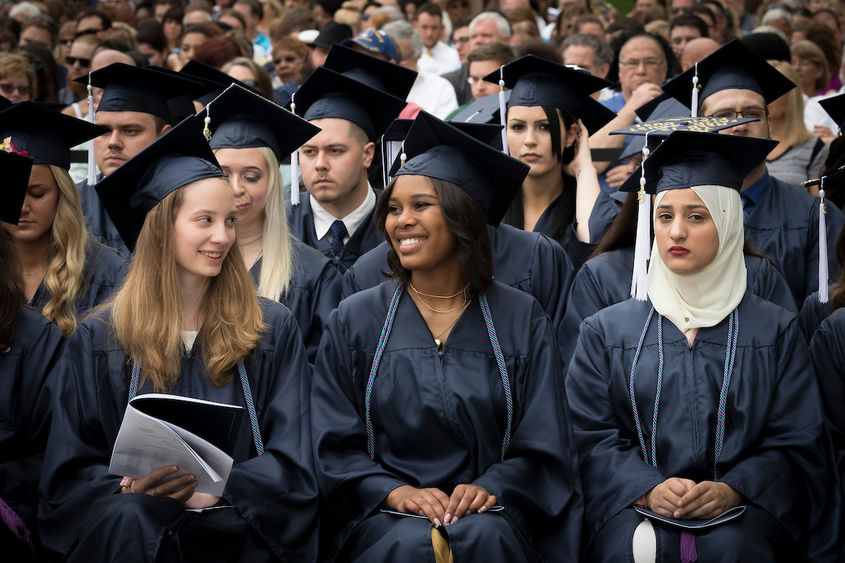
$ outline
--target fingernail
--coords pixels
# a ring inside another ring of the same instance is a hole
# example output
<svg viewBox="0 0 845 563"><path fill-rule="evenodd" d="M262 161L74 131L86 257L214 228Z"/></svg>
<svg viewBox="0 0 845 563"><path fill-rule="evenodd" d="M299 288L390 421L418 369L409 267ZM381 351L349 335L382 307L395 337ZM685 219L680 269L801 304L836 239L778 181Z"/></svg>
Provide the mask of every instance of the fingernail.
<svg viewBox="0 0 845 563"><path fill-rule="evenodd" d="M458 517L454 517L451 523L452 525L456 524L459 519Z"/></svg>
<svg viewBox="0 0 845 563"><path fill-rule="evenodd" d="M170 471L171 473L177 471L178 469L178 467L174 465L170 467Z"/></svg>
<svg viewBox="0 0 845 563"><path fill-rule="evenodd" d="M450 513L447 513L444 518L444 523L449 524L451 520L452 517Z"/></svg>
<svg viewBox="0 0 845 563"><path fill-rule="evenodd" d="M442 526L441 525L441 521L440 523L439 519L435 518L434 520L434 524L438 527Z"/></svg>
<svg viewBox="0 0 845 563"><path fill-rule="evenodd" d="M486 512L488 508L486 505L484 506L483 506L477 511L480 513Z"/></svg>
<svg viewBox="0 0 845 563"><path fill-rule="evenodd" d="M128 478L127 477L123 477L120 484L121 487L126 487Z"/></svg>

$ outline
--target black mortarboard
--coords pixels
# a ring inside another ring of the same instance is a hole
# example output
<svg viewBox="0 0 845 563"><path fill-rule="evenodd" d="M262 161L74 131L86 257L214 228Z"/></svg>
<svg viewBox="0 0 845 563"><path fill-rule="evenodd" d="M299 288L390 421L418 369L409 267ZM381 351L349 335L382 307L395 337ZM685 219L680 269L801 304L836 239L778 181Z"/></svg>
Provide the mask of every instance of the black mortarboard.
<svg viewBox="0 0 845 563"><path fill-rule="evenodd" d="M420 175L443 180L457 185L484 209L489 224L498 225L510 205L513 198L520 189L530 167L427 113L420 112L412 125L404 142L404 151L407 159L403 166L398 159L393 165L391 172L393 176L410 175Z"/></svg>
<svg viewBox="0 0 845 563"><path fill-rule="evenodd" d="M693 78L696 74L700 90L697 97L699 107L707 97L717 92L728 89L741 89L754 91L762 96L766 104L770 103L796 87L793 82L738 40L734 39L695 65L663 84L662 89L679 101L697 112L698 108L691 108L693 101Z"/></svg>
<svg viewBox="0 0 845 563"><path fill-rule="evenodd" d="M68 170L71 163L71 148L84 142L109 132L108 128L92 124L80 119L59 113L52 109L36 102L19 102L0 112L0 140L5 144L7 138L14 151L26 154L34 159L34 164L51 164Z"/></svg>
<svg viewBox="0 0 845 563"><path fill-rule="evenodd" d="M491 94L475 100L469 104L449 119L449 123L492 123L499 124L500 120L500 113L499 98L497 94ZM507 89L504 93L506 103L510 99L511 91Z"/></svg>
<svg viewBox="0 0 845 563"><path fill-rule="evenodd" d="M777 141L750 137L688 131L673 131L648 157L644 163L646 193L653 194L672 189L680 189L703 185L719 185L740 190L746 176L763 161L768 153L777 145ZM634 192L639 191L641 174L638 169L620 186L619 191Z"/></svg>
<svg viewBox="0 0 845 563"><path fill-rule="evenodd" d="M331 47L323 67L340 73L347 77L363 83L399 98L405 99L413 86L417 76L417 72L387 61L375 57L353 48L337 44Z"/></svg>
<svg viewBox="0 0 845 563"><path fill-rule="evenodd" d="M240 148L267 147L271 148L279 161L284 160L293 151L319 132L319 128L270 101L234 83L197 114L198 118L210 117L209 128L213 133L210 143L211 149L224 148Z"/></svg>
<svg viewBox="0 0 845 563"><path fill-rule="evenodd" d="M236 84L247 90L258 93L254 88L230 76L224 72L194 59L191 59L180 69L178 74L187 75L190 79L198 81L204 86L205 92L195 99L205 105L223 92L229 85Z"/></svg>
<svg viewBox="0 0 845 563"><path fill-rule="evenodd" d="M292 111L295 103L295 113L310 121L325 118L336 118L345 119L354 123L362 129L370 140L375 140L390 124L406 106L406 101L321 66L302 84L291 101Z"/></svg>
<svg viewBox="0 0 845 563"><path fill-rule="evenodd" d="M314 41L308 44L311 47L318 47L328 49L333 45L341 42L353 36L353 31L349 25L336 22L332 19L323 26Z"/></svg>
<svg viewBox="0 0 845 563"><path fill-rule="evenodd" d="M508 106L541 106L554 107L569 112L574 118L582 121L590 133L595 132L616 116L616 114L589 96L591 94L613 84L586 71L563 65L532 55L525 55L488 74L484 79L497 85L501 77L506 87L512 90Z"/></svg>
<svg viewBox="0 0 845 563"><path fill-rule="evenodd" d="M189 117L159 138L145 149L98 183L95 187L101 201L127 247L133 252L135 244L148 212L170 193L181 187L198 180L225 176L203 134L203 120L195 117Z"/></svg>
<svg viewBox="0 0 845 563"><path fill-rule="evenodd" d="M133 111L151 114L171 123L173 118L168 101L181 96L187 92L202 90L201 84L187 76L183 76L178 73L164 72L150 68L142 68L120 63L115 63L74 80L82 84L90 84L104 90L96 111Z"/></svg>
<svg viewBox="0 0 845 563"><path fill-rule="evenodd" d="M837 125L840 130L845 129L845 94L839 94L819 100L819 103L824 110Z"/></svg>
<svg viewBox="0 0 845 563"><path fill-rule="evenodd" d="M27 191L31 169L33 162L32 158L11 152L0 151L0 170L2 170L4 187L0 192L0 221L17 225L22 208Z"/></svg>
<svg viewBox="0 0 845 563"><path fill-rule="evenodd" d="M775 60L787 62L791 62L792 59L789 44L781 37L777 33L763 32L755 32L744 35L740 40L745 46L765 60Z"/></svg>

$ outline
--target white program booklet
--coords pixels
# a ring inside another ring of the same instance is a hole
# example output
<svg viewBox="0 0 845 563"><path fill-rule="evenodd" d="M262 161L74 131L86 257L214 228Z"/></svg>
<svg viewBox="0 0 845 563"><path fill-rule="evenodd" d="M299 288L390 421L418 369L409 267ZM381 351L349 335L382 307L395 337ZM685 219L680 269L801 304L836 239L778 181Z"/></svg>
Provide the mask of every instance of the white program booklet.
<svg viewBox="0 0 845 563"><path fill-rule="evenodd" d="M114 446L109 468L110 474L140 478L165 465L176 465L179 469L175 474L168 476L168 480L190 473L196 476L198 483L196 491L221 497L234 461L230 454L244 407L218 403L185 397L161 394L147 394L134 397L128 405Z"/></svg>

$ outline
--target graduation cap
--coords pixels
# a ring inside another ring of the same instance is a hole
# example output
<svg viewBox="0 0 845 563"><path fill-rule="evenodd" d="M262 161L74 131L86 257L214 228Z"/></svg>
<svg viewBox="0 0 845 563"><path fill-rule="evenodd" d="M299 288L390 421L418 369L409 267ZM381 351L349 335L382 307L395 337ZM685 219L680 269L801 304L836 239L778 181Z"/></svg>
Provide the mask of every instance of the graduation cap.
<svg viewBox="0 0 845 563"><path fill-rule="evenodd" d="M320 128L313 125L272 102L234 83L202 110L198 115L209 118L208 125L212 134L210 145L212 149L223 148L240 148L267 147L271 148L279 161L283 160L293 151L319 132Z"/></svg>
<svg viewBox="0 0 845 563"><path fill-rule="evenodd" d="M451 123L500 123L500 109L498 95L492 94L477 99L470 103L463 109L454 115L449 121ZM508 90L503 92L505 104L509 101L512 91Z"/></svg>
<svg viewBox="0 0 845 563"><path fill-rule="evenodd" d="M3 172L4 186L0 193L0 221L17 225L28 187L33 159L27 156L0 150L0 168Z"/></svg>
<svg viewBox="0 0 845 563"><path fill-rule="evenodd" d="M645 194L653 194L672 189L682 189L696 186L711 185L725 186L740 191L746 176L758 165L778 143L772 140L689 130L678 130L670 133L656 149L645 149L639 173L635 172L618 188L620 192L639 192L638 218L631 295L638 300L646 300L646 263L650 246L651 198Z"/></svg>
<svg viewBox="0 0 845 563"><path fill-rule="evenodd" d="M399 98L405 99L413 86L417 76L417 72L387 61L380 59L358 50L337 43L331 48L325 61L322 66Z"/></svg>
<svg viewBox="0 0 845 563"><path fill-rule="evenodd" d="M191 80L195 80L203 85L205 92L195 99L199 102L205 105L222 93L226 88L232 84L236 84L245 89L260 95L256 89L246 84L211 66L191 58L180 70L177 75L187 75Z"/></svg>
<svg viewBox="0 0 845 563"><path fill-rule="evenodd" d="M824 110L837 125L841 131L844 127L845 123L845 94L839 94L819 100L819 103Z"/></svg>
<svg viewBox="0 0 845 563"><path fill-rule="evenodd" d="M404 141L404 156L408 159L403 163L401 157L393 165L391 172L392 176L411 175L421 175L446 181L456 184L484 210L489 225L498 225L510 205L513 198L520 189L530 167L422 110L414 121Z"/></svg>
<svg viewBox="0 0 845 563"><path fill-rule="evenodd" d="M606 87L613 86L610 82L592 75L588 72L571 66L566 66L532 55L526 55L502 66L484 77L486 81L502 85L512 90L507 107L520 106L545 106L558 108L567 111L576 119L580 119L591 134L598 130L617 115L589 96Z"/></svg>
<svg viewBox="0 0 845 563"><path fill-rule="evenodd" d="M390 124L406 106L406 101L324 67L320 67L303 83L295 94L290 103L291 111L309 121L326 118L336 118L345 119L359 126L370 140L375 140Z"/></svg>
<svg viewBox="0 0 845 563"><path fill-rule="evenodd" d="M35 102L19 102L0 112L0 150L4 150L24 154L32 158L34 164L52 164L68 170L71 163L71 148L84 142L109 132L107 127L99 126L77 118L59 113L50 108Z"/></svg>
<svg viewBox="0 0 845 563"><path fill-rule="evenodd" d="M132 111L152 114L170 123L174 120L168 101L193 91L199 96L203 90L203 85L187 76L178 73L132 66L122 63L114 63L74 80L77 82L103 88L103 93L96 111Z"/></svg>
<svg viewBox="0 0 845 563"><path fill-rule="evenodd" d="M662 89L691 109L692 115L696 116L701 103L712 94L727 89L740 89L753 91L761 95L767 105L793 89L795 84L767 62L735 38L692 67L663 84Z"/></svg>
<svg viewBox="0 0 845 563"><path fill-rule="evenodd" d="M199 180L225 176L203 134L203 120L190 116L99 182L95 187L99 197L127 248L134 251L136 241L149 211L170 193L183 186Z"/></svg>

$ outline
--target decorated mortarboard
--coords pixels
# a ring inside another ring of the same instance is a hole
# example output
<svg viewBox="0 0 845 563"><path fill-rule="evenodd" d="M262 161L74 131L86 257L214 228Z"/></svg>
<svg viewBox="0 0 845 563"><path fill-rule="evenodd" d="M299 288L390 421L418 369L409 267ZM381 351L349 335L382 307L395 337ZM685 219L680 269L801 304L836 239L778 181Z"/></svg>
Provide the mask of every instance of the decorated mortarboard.
<svg viewBox="0 0 845 563"><path fill-rule="evenodd" d="M494 123L499 124L501 121L500 114L499 95L493 94L476 99L449 119L449 123ZM503 91L504 101L506 105L510 98L511 90Z"/></svg>
<svg viewBox="0 0 845 563"><path fill-rule="evenodd" d="M640 171L633 174L618 188L622 192L638 192L639 206L631 295L640 300L646 300L646 264L650 245L649 236L651 219L650 198L647 194L654 194L673 189L683 189L697 186L716 185L740 190L747 175L760 164L778 143L772 140L689 130L677 130L670 133L656 149L645 149Z"/></svg>
<svg viewBox="0 0 845 563"><path fill-rule="evenodd" d="M338 118L347 120L359 126L370 140L376 140L405 107L406 101L324 67L320 67L303 83L292 98L290 104L291 111L309 121L327 118Z"/></svg>
<svg viewBox="0 0 845 563"><path fill-rule="evenodd" d="M580 119L591 134L599 129L615 117L615 113L592 98L592 94L613 84L576 67L563 65L532 55L525 55L503 66L487 75L484 80L512 89L507 107L522 106L545 106L558 108L567 111L576 119Z"/></svg>
<svg viewBox="0 0 845 563"><path fill-rule="evenodd" d="M332 47L324 63L323 67L337 72L401 99L405 99L413 86L417 76L417 72L387 61L375 57L363 52L343 45L337 44Z"/></svg>
<svg viewBox="0 0 845 563"><path fill-rule="evenodd" d="M845 100L845 93L842 93L819 100L819 104L830 117L837 125L841 132L845 127Z"/></svg>
<svg viewBox="0 0 845 563"><path fill-rule="evenodd" d="M104 90L96 111L131 111L152 114L171 124L172 114L168 101L189 92L202 89L202 84L185 75L153 69L136 67L122 63L114 63L74 80L82 84L89 84Z"/></svg>
<svg viewBox="0 0 845 563"><path fill-rule="evenodd" d="M71 163L71 148L84 142L109 132L108 128L96 125L77 118L59 113L50 108L36 102L19 102L0 112L0 150L19 153L31 157L35 164L51 164L68 170Z"/></svg>
<svg viewBox="0 0 845 563"><path fill-rule="evenodd" d="M0 170L2 170L4 187L0 192L0 221L17 225L27 191L31 170L33 163L33 159L23 155L0 150Z"/></svg>
<svg viewBox="0 0 845 563"><path fill-rule="evenodd" d="M203 133L203 121L195 117L189 117L167 132L146 148L99 182L96 187L99 198L112 220L127 248L134 251L136 241L149 211L170 193L183 186L199 180L224 176Z"/></svg>
<svg viewBox="0 0 845 563"><path fill-rule="evenodd" d="M254 92L259 95L256 89L251 86L230 76L224 72L194 59L190 59L179 71L177 74L182 75L186 75L191 79L197 81L203 85L205 91L200 96L195 99L204 105L208 104L212 100L223 92L226 88L232 84L236 84L245 89Z"/></svg>
<svg viewBox="0 0 845 563"><path fill-rule="evenodd" d="M490 225L498 225L510 205L513 198L520 189L530 167L449 124L423 111L415 119L403 143L403 152L391 168L391 176L420 175L447 181L457 185L482 208Z"/></svg>
<svg viewBox="0 0 845 563"><path fill-rule="evenodd" d="M415 121L411 119L395 119L381 137L382 145L383 185L387 185L392 178L389 173L390 167L402 150L402 145ZM501 126L497 124L449 122L450 125L497 150L501 150Z"/></svg>
<svg viewBox="0 0 845 563"><path fill-rule="evenodd" d="M765 60L744 45L741 41L734 39L685 71L663 84L662 89L689 108L692 116L697 116L700 105L707 97L722 90L733 89L751 90L761 95L767 105L794 88L795 84Z"/></svg>

